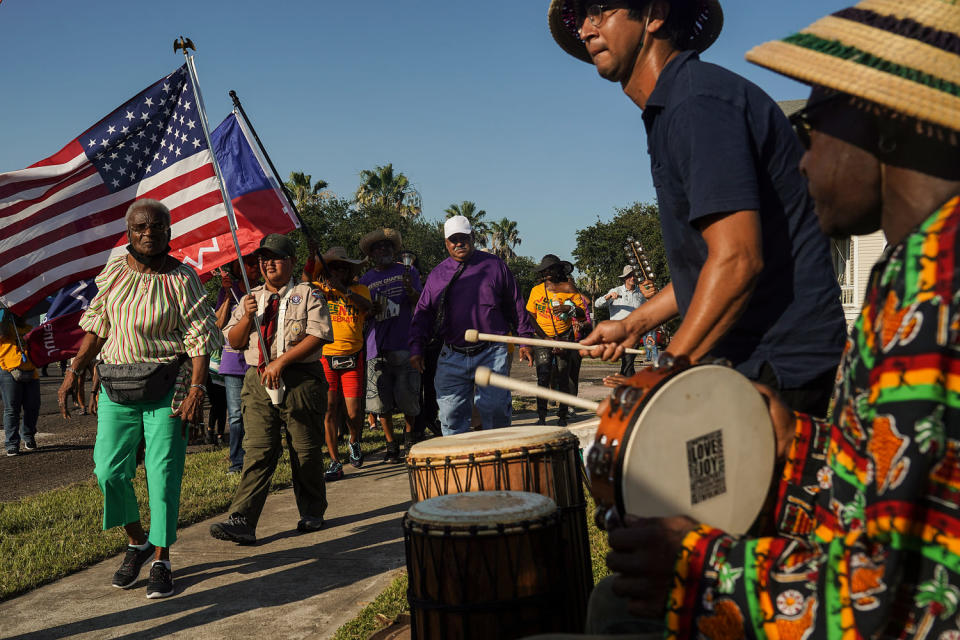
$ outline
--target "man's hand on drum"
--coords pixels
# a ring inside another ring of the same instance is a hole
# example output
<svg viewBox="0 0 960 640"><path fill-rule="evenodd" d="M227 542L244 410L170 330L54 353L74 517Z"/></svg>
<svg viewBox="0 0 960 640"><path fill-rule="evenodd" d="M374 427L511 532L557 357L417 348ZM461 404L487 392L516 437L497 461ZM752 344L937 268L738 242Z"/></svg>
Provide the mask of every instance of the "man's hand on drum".
<svg viewBox="0 0 960 640"><path fill-rule="evenodd" d="M623 354L625 348L632 347L641 341L642 332L637 332L628 324L628 320L608 320L598 323L595 328L580 344L594 348L580 350L580 355L609 360L615 360Z"/></svg>
<svg viewBox="0 0 960 640"><path fill-rule="evenodd" d="M776 456L778 461L784 461L792 445L796 431L796 413L786 405L775 390L768 386L758 383L754 383L755 388L760 392L767 404L774 430L776 442Z"/></svg>
<svg viewBox="0 0 960 640"><path fill-rule="evenodd" d="M645 618L662 618L674 578L674 568L685 536L699 525L687 516L677 516L665 518L636 518L628 515L623 526L613 529L608 535L611 551L607 556L607 565L615 574L612 587L615 594L629 599L628 610L631 614Z"/></svg>

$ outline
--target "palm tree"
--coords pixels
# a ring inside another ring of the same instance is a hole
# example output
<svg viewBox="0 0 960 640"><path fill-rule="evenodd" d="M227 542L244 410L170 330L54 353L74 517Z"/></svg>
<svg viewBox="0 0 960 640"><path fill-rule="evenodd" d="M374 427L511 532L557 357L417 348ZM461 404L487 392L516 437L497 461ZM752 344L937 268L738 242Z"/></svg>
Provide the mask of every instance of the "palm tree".
<svg viewBox="0 0 960 640"><path fill-rule="evenodd" d="M487 246L488 237L490 233L490 227L484 219L486 216L486 211L482 209L478 210L476 204L471 201L464 201L459 204L451 204L445 211L447 218L460 215L466 217L470 222L473 231L476 244L483 247Z"/></svg>
<svg viewBox="0 0 960 640"><path fill-rule="evenodd" d="M491 248L493 253L504 260L509 260L515 258L516 254L514 250L515 246L521 244L516 221L509 220L508 218L503 218L499 221L490 222L491 240Z"/></svg>
<svg viewBox="0 0 960 640"><path fill-rule="evenodd" d="M360 172L361 183L356 192L356 199L358 203L365 205L378 204L394 208L402 215L406 217L413 217L419 215L423 209L420 194L405 175L399 172L395 173L391 163L384 166L378 166L373 170L364 170Z"/></svg>
<svg viewBox="0 0 960 640"><path fill-rule="evenodd" d="M950 617L955 613L960 602L960 589L950 584L947 572L942 565L936 564L934 570L934 576L929 580L918 585L914 603L918 607L927 607L924 616L918 626L914 638L925 638L936 617L944 620Z"/></svg>
<svg viewBox="0 0 960 640"><path fill-rule="evenodd" d="M290 175L290 179L285 184L286 188L298 210L302 211L311 205L317 204L326 195L323 191L328 187L328 183L322 179L311 185L312 175L294 171Z"/></svg>

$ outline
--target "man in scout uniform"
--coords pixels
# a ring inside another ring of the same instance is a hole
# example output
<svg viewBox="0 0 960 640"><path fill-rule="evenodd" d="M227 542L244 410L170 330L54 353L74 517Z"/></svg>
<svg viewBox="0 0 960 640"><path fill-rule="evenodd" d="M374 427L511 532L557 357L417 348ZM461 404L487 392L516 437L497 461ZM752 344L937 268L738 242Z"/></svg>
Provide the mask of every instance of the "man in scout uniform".
<svg viewBox="0 0 960 640"><path fill-rule="evenodd" d="M806 107L791 119L806 150L798 167L807 176L821 227L832 235L862 235L882 229L889 245L872 270L861 313L847 341L833 395L829 421L790 411L775 395L768 393L779 458L787 463L777 483L776 530L739 538L687 518L643 519L611 532L608 565L621 576L612 589L628 599L633 614L665 618L670 638L901 638L943 640L960 636L957 613L960 596L960 403L960 203L960 46L960 4L938 0L868 0L824 18L784 40L763 44L747 53L748 60L813 86Z"/></svg>
<svg viewBox="0 0 960 640"><path fill-rule="evenodd" d="M257 253L265 282L242 299L223 332L233 349L242 350L250 368L245 375L242 398L245 433L244 441L245 457L241 478L231 505L229 520L210 526L212 537L244 544L254 544L256 526L269 490L270 481L281 453L282 426L286 424L287 442L290 453L294 491L300 516L297 531L306 532L321 529L327 504L323 465L323 419L326 401L326 384L319 360L322 347L333 340L331 321L324 296L308 283L295 283L293 277L294 246L284 235L272 234L264 238ZM265 358L255 330L255 315L259 322L269 354ZM268 393L268 389L277 396L275 402Z"/></svg>

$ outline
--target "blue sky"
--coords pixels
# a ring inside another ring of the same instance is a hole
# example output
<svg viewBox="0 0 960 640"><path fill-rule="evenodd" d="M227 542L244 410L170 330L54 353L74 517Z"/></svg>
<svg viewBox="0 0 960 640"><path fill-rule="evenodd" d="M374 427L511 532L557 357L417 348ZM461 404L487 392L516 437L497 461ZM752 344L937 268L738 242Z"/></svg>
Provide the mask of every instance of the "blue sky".
<svg viewBox="0 0 960 640"><path fill-rule="evenodd" d="M598 77L593 67L567 56L551 39L546 20L548 0L490 0L486 2L278 0L274 1L168 0L150 3L132 0L3 0L0 4L0 58L4 59L0 96L0 172L18 170L51 155L122 102L184 62L171 46L180 33L194 39L199 79L211 123L214 127L232 108L227 90L236 90L284 180L293 169L327 180L338 195L350 196L357 188L359 171L390 162L421 190L426 218L440 219L449 204L472 199L494 219L516 219L522 240L517 252L539 258L548 251L569 259L578 229L612 216L614 207L654 199L640 111L612 84ZM744 62L744 53L756 43L785 36L846 5L820 0L725 1L725 27L719 39L702 57L746 76L779 100L807 97L803 86Z"/></svg>

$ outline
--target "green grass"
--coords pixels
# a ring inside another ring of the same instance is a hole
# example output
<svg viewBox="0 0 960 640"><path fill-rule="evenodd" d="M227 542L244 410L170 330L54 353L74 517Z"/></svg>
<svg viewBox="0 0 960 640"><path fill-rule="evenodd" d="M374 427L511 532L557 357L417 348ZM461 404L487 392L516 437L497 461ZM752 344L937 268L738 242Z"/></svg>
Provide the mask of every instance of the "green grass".
<svg viewBox="0 0 960 640"><path fill-rule="evenodd" d="M0 602L70 574L124 551L127 540L121 528L102 531L102 495L94 479L12 502L0 503ZM223 512L228 508L240 475L227 475L226 448L192 453L187 456L182 484L179 526L184 527ZM144 527L149 529L149 514L144 473L140 467L133 483L139 501ZM272 480L271 491L291 486L289 459L285 450ZM383 432L365 430L362 448L367 454L385 445ZM346 445L342 444L341 455L346 456Z"/></svg>
<svg viewBox="0 0 960 640"><path fill-rule="evenodd" d="M338 629L332 640L365 640L374 632L386 626L400 614L409 612L406 592L408 583L406 570L400 570L397 576L387 588L372 602L363 609L358 616ZM606 533L597 528L593 521L592 514L596 505L588 493L586 513L587 513L588 533L591 549L591 560L595 584L610 574L606 564L606 556L609 551Z"/></svg>

